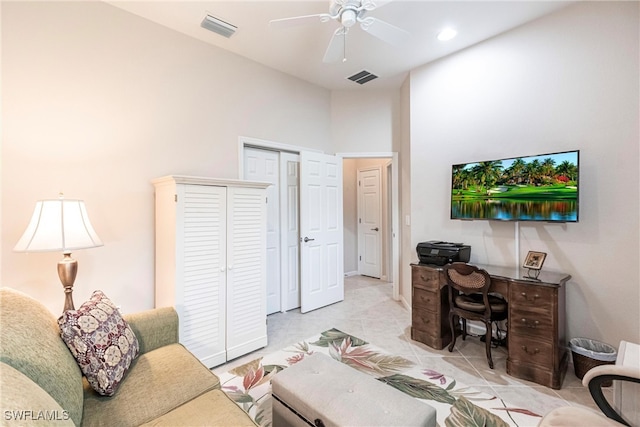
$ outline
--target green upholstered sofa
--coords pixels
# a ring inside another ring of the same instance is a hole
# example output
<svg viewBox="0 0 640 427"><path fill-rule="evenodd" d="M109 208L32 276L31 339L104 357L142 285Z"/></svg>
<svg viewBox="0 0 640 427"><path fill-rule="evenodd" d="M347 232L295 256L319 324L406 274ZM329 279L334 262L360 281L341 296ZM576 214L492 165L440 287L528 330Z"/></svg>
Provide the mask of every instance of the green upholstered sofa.
<svg viewBox="0 0 640 427"><path fill-rule="evenodd" d="M57 320L46 307L29 296L8 288L0 288L0 425L40 425L133 426L141 425L168 426L216 425L221 426L256 426L250 417L221 391L219 379L178 342L178 316L172 308L154 309L124 317L138 337L140 352L113 397L100 396L91 388L61 337Z"/></svg>

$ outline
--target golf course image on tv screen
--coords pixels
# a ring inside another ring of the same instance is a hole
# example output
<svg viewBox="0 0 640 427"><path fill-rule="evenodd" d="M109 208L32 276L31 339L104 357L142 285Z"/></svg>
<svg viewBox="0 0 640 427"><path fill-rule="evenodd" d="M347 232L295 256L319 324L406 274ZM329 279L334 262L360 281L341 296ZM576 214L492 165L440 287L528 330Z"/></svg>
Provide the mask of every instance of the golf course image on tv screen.
<svg viewBox="0 0 640 427"><path fill-rule="evenodd" d="M517 221L577 222L579 215L578 201L579 189L579 150L565 152L518 157L498 160L458 164L452 166L451 186L451 219L473 219Z"/></svg>

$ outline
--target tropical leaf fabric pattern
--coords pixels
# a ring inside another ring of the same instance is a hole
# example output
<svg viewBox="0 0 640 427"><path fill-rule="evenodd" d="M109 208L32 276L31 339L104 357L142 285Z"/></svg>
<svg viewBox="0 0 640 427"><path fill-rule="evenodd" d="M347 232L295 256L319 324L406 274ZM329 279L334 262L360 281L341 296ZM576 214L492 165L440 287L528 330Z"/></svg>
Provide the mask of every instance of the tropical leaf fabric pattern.
<svg viewBox="0 0 640 427"><path fill-rule="evenodd" d="M519 427L536 426L540 419L539 415L525 408L519 408L507 405L502 400L473 388L462 385L454 379L432 370L417 366L409 360L400 356L390 354L382 349L359 338L336 329L330 329L306 340L294 344L277 352L256 359L220 375L222 390L252 417L259 426L271 427L271 394L270 379L279 372L317 352L323 353L353 368L372 376L378 380L434 407L437 412L438 427L469 427L480 426L493 427L514 426Z"/></svg>

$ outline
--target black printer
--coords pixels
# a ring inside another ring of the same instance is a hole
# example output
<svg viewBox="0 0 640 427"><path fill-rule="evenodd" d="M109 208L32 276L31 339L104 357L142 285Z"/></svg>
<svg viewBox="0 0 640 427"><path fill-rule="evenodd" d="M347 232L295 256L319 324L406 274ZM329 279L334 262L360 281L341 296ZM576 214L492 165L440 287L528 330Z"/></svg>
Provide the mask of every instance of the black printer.
<svg viewBox="0 0 640 427"><path fill-rule="evenodd" d="M453 262L469 262L471 247L460 243L455 243L432 240L433 241L422 242L417 245L417 253L420 263L427 264L433 264L441 266Z"/></svg>

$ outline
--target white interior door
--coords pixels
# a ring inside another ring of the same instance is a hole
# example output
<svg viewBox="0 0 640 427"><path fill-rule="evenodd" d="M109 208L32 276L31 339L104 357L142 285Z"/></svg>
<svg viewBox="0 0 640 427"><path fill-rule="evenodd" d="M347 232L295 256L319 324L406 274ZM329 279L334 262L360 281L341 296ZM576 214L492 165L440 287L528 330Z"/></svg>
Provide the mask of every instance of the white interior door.
<svg viewBox="0 0 640 427"><path fill-rule="evenodd" d="M299 203L299 155L280 152L280 175L281 249L281 269L282 311L286 311L300 307L300 252Z"/></svg>
<svg viewBox="0 0 640 427"><path fill-rule="evenodd" d="M300 253L301 279L301 312L307 312L343 300L344 292L342 185L342 158L313 152L300 152L300 211L301 249Z"/></svg>
<svg viewBox="0 0 640 427"><path fill-rule="evenodd" d="M267 286L267 315L281 310L280 251L280 219L279 152L246 147L244 151L244 178L248 180L267 182L273 184L267 188L267 243L266 254L267 268L266 272Z"/></svg>
<svg viewBox="0 0 640 427"><path fill-rule="evenodd" d="M373 169L358 170L358 257L358 264L360 274L380 279L382 270L381 257L382 259L382 205L381 182L381 172L380 168L371 168Z"/></svg>

